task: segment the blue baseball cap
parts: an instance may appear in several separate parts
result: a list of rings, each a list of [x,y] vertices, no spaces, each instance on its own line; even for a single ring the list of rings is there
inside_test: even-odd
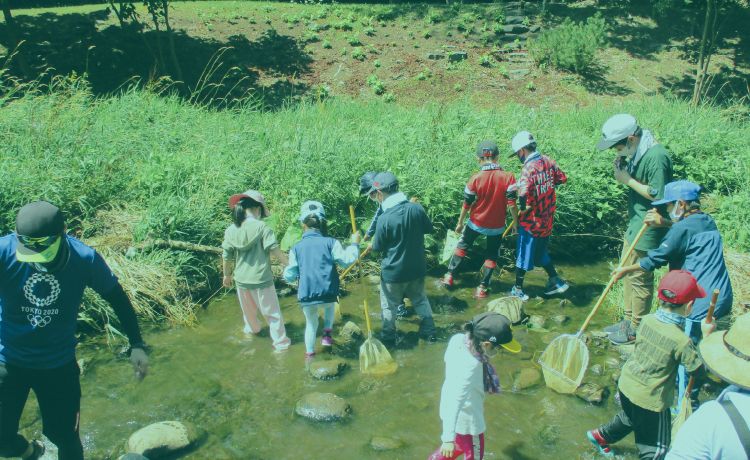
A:
[[[681,180],[668,183],[665,188],[664,198],[660,200],[652,202],[654,206],[675,202],[679,200],[689,201],[699,199],[700,195],[701,187],[693,182],[685,180]]]
[[[298,222],[303,222],[309,216],[313,214],[317,215],[319,219],[325,220],[325,211],[323,206],[320,202],[311,200],[305,202],[302,206],[301,211],[301,215]]]

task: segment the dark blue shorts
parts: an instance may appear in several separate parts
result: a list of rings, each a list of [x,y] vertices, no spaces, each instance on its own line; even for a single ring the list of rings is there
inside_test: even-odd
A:
[[[516,266],[526,271],[530,271],[537,267],[541,267],[545,266],[551,261],[547,254],[547,250],[549,242],[549,236],[545,237],[536,237],[527,232],[524,228],[519,226],[519,230],[517,248],[517,259]]]

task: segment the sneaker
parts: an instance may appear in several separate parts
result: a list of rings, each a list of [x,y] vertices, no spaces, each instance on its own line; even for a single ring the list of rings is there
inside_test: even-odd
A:
[[[525,302],[529,300],[529,296],[524,294],[522,290],[521,289],[514,286],[511,291],[509,295],[514,296],[521,298],[521,300]]]
[[[425,342],[428,344],[433,345],[437,343],[437,340],[436,335],[433,335],[425,339]]]
[[[321,339],[321,345],[324,346],[332,346],[332,341],[331,334],[332,330],[330,329],[324,329],[323,336]]]
[[[615,345],[622,345],[631,344],[635,342],[636,334],[636,330],[629,325],[625,328],[621,329],[616,332],[610,334],[609,337],[610,342]]]
[[[568,290],[569,285],[563,281],[559,277],[555,282],[551,281],[546,285],[544,295],[549,296],[562,293]]]
[[[452,286],[453,282],[453,275],[450,273],[446,273],[442,280],[441,281],[442,284],[446,286]]]
[[[621,320],[617,323],[604,328],[603,330],[604,332],[609,334],[614,333],[622,329],[625,329],[630,326],[630,321],[623,318],[622,320]]]
[[[597,447],[600,453],[606,456],[614,456],[609,445],[603,438],[600,434],[598,429],[587,431],[587,436],[590,441]]]
[[[397,312],[396,313],[399,318],[406,316],[407,312],[407,311],[404,304],[400,304],[397,308]]]
[[[476,291],[474,297],[474,298],[478,299],[482,299],[486,298],[489,291],[489,289],[482,286],[479,286]]]

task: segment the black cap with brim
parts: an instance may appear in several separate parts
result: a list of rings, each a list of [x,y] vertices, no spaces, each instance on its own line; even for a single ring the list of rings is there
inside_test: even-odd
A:
[[[31,244],[22,242],[22,240],[42,240],[49,237],[57,237],[63,234],[65,227],[64,217],[61,210],[47,201],[37,201],[24,206],[19,210],[16,221],[16,232],[18,239],[16,254],[17,259],[22,262],[44,263],[51,262],[55,257],[59,249],[61,238],[57,238],[51,245]]]
[[[521,345],[513,338],[511,321],[503,315],[495,312],[487,312],[476,316],[472,319],[473,325],[473,329],[472,336],[483,342],[489,342],[500,346],[513,353],[518,353],[522,351]]]

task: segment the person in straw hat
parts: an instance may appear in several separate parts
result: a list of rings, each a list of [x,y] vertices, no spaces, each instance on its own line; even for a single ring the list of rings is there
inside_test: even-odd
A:
[[[729,331],[712,332],[704,330],[704,338],[698,348],[700,356],[708,370],[730,385],[715,401],[706,402],[687,419],[676,436],[673,446],[665,460],[738,460],[750,458],[750,390],[750,313],[745,313],[736,320]],[[715,321],[711,321],[711,331],[715,330]]]

